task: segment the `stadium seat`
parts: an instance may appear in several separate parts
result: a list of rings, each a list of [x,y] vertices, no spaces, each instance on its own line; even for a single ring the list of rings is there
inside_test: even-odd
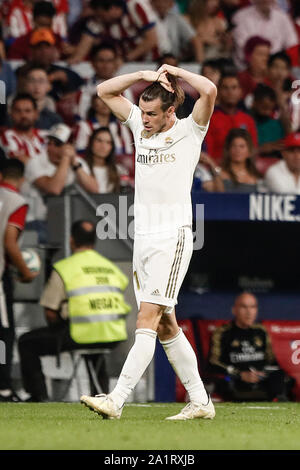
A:
[[[135,103],[138,104],[139,98],[141,94],[149,84],[149,82],[144,81],[140,81],[136,83],[135,83],[130,89],[132,93],[134,100]]]
[[[219,327],[229,322],[229,320],[197,320],[197,326],[201,345],[201,349],[204,365],[204,370],[206,367],[209,353],[211,337],[213,332]]]
[[[266,320],[262,322],[270,336],[273,350],[276,358],[281,368],[289,375],[295,379],[296,383],[293,390],[296,400],[300,402],[300,321],[268,321]]]
[[[78,397],[82,396],[83,391],[81,390],[80,377],[78,374],[80,364],[83,360],[84,362],[88,373],[90,389],[89,394],[94,395],[101,393],[108,393],[108,375],[104,373],[103,381],[107,386],[101,385],[100,384],[97,377],[99,371],[105,360],[105,358],[111,351],[110,349],[100,348],[94,349],[86,349],[69,351],[73,369],[71,375],[68,379],[59,398],[62,402],[66,398],[74,380],[76,381]],[[91,356],[98,356],[98,357],[95,365]]]

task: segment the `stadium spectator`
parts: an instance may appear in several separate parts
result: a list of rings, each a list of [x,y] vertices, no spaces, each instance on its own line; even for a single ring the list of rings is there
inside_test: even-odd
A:
[[[121,125],[111,112],[104,102],[96,94],[91,97],[91,106],[87,114],[87,119],[79,121],[75,128],[74,134],[76,150],[80,153],[85,153],[88,143],[89,138],[93,131],[101,127],[109,127],[113,137],[116,155],[133,154],[133,140],[131,132],[126,127]]]
[[[291,398],[289,392],[291,387],[287,388],[286,375],[279,367],[273,354],[270,339],[264,327],[255,322],[258,314],[258,305],[256,297],[252,294],[246,292],[237,296],[232,307],[233,321],[216,329],[212,337],[209,361],[211,371],[215,376],[215,390],[225,401],[257,401],[262,400],[273,401],[287,401]]]
[[[221,0],[222,10],[223,13],[229,24],[230,29],[232,26],[232,18],[235,13],[242,7],[247,6],[250,4],[251,0]]]
[[[263,84],[259,84],[256,88],[253,96],[252,115],[255,122],[258,134],[258,153],[262,156],[267,156],[280,157],[280,152],[283,146],[281,140],[285,137],[284,119],[273,118],[275,110],[277,105],[276,94],[273,89]],[[289,116],[287,116],[286,120],[288,123]]]
[[[12,127],[2,131],[0,135],[0,142],[8,158],[17,158],[25,164],[25,176],[27,171],[27,165],[30,160],[45,161],[47,158],[45,148],[45,138],[46,132],[36,128],[35,124],[38,118],[38,112],[37,105],[33,97],[27,94],[19,94],[12,100],[11,113]],[[35,221],[41,220],[41,214],[44,214],[44,204],[36,188],[32,187],[26,180],[22,186],[21,191],[29,206],[27,218],[27,228],[39,231],[40,241],[45,241],[45,228]]]
[[[202,54],[204,60],[215,59],[222,57],[227,57],[231,55],[232,42],[230,37],[227,33],[227,22],[220,9],[220,0],[191,0],[188,9],[186,17],[196,31],[202,46],[203,51]]]
[[[285,138],[284,143],[284,150],[282,150],[283,159],[269,167],[265,175],[265,184],[268,190],[268,191],[276,193],[295,194],[300,194],[300,133],[292,133]]]
[[[11,111],[12,128],[2,130],[0,137],[1,145],[9,158],[17,158],[26,164],[29,158],[39,158],[44,152],[43,146],[45,133],[42,132],[35,127],[38,117],[38,111],[36,102],[31,95],[23,93],[15,96],[12,102]]]
[[[262,177],[256,168],[254,160],[254,148],[251,136],[247,130],[238,128],[240,129],[232,129],[227,135],[224,148],[224,155],[221,164],[222,169],[221,176],[224,186],[226,192],[248,193],[257,191]]]
[[[256,35],[258,31],[263,38],[269,40],[271,44],[271,54],[284,50],[289,54],[294,65],[298,65],[298,46],[299,40],[294,26],[289,16],[275,6],[274,0],[253,0],[253,5],[243,8],[234,15],[232,19],[234,25],[233,36],[235,48],[235,52],[234,56],[236,65],[239,69],[243,69],[245,65],[244,47],[248,39]]]
[[[195,100],[199,98],[199,94],[197,92],[193,87],[182,80],[179,80],[180,84],[183,89],[185,93],[185,99],[183,103],[177,108],[176,115],[181,119],[187,117],[192,112]],[[148,82],[142,80],[138,82],[130,88],[132,93],[134,102],[138,105],[140,95],[148,85]],[[166,64],[177,67],[178,65],[178,61],[176,57],[171,53],[167,53],[158,58],[157,64],[157,69],[161,67],[164,64]]]
[[[57,355],[61,352],[79,349],[90,349],[102,347],[113,349],[122,341],[127,339],[125,318],[131,307],[126,303],[123,294],[128,284],[128,279],[116,265],[93,249],[96,238],[96,227],[89,221],[82,220],[72,223],[70,244],[72,255],[55,263],[49,279],[41,296],[40,303],[44,308],[48,326],[30,331],[20,336],[18,343],[22,376],[25,390],[31,395],[28,401],[37,402],[43,402],[49,399],[40,357],[47,355]],[[106,371],[105,362],[99,371],[98,380],[103,391],[108,393],[108,377]],[[82,296],[82,288],[86,293]],[[105,272],[105,276],[98,275]],[[98,308],[92,307],[99,304]],[[86,317],[82,317],[83,311]],[[94,356],[95,362],[98,356]]]
[[[90,173],[88,166],[84,160],[77,156],[74,147],[68,142],[71,135],[71,129],[64,124],[57,124],[50,129],[47,140],[47,150],[42,158],[36,158],[30,159],[26,165],[25,176],[27,182],[36,189],[36,205],[38,198],[40,210],[36,217],[41,226],[46,219],[47,209],[43,198],[48,195],[60,195],[65,188],[75,183],[77,183],[87,191],[93,193],[97,192],[98,188],[94,177]]]
[[[4,45],[3,34],[2,24],[0,24],[0,59],[3,60],[6,58],[5,43]],[[0,14],[0,19],[1,17],[1,12]]]
[[[273,88],[276,94],[278,108],[278,112],[285,117],[285,127],[287,133],[296,132],[300,127],[300,112],[298,102],[293,100],[293,93],[295,89],[293,84],[294,80],[291,58],[284,52],[280,52],[275,54],[274,54],[269,58],[268,65],[268,74],[266,84]]]
[[[69,10],[67,18],[67,22],[69,29],[69,31],[76,22],[81,18],[87,16],[91,16],[92,12],[89,6],[89,0],[72,0],[72,8],[70,9]]]
[[[268,62],[270,55],[270,41],[267,40],[259,36],[254,36],[248,39],[244,47],[245,62],[247,63],[247,68],[244,70],[238,73],[238,76],[242,90],[242,98],[245,102],[246,106],[250,108],[249,98],[251,99],[257,84],[265,82],[267,76]]]
[[[1,161],[1,165],[0,170],[2,177],[0,184],[1,218],[0,223],[0,331],[0,340],[4,342],[6,351],[5,363],[0,363],[0,402],[18,402],[20,400],[13,390],[11,378],[11,371],[15,334],[13,304],[13,288],[12,281],[6,260],[13,264],[18,271],[21,282],[30,282],[35,278],[37,274],[32,272],[27,268],[20,251],[18,240],[24,228],[27,210],[27,205],[25,199],[18,193],[22,184],[24,175],[24,164],[16,159],[6,159]]]
[[[141,0],[129,0],[125,2],[122,0],[91,0],[91,6],[94,11],[94,15],[86,21],[82,36],[74,54],[69,58],[69,63],[78,63],[88,56],[93,46],[104,40],[111,40],[121,52],[124,60],[131,61],[146,59],[154,60],[159,56],[158,45],[155,23],[155,15],[147,0],[142,2]]]
[[[290,57],[284,52],[279,52],[270,56],[268,61],[267,78],[267,84],[272,87],[276,91],[282,89],[286,80],[292,77],[292,63]]]
[[[195,170],[193,184],[193,190],[198,190],[200,189],[209,192],[224,192],[224,185],[221,176],[221,168],[217,166],[213,159],[208,156],[205,152],[201,152],[201,157],[199,162]]]
[[[128,171],[121,165],[115,163],[115,146],[113,137],[109,128],[105,128],[95,129],[90,137],[86,152],[86,161],[88,164],[91,172],[94,176],[97,182],[98,190],[95,192],[102,193],[117,192],[121,191],[122,176],[123,177],[123,181],[128,182]]]
[[[82,119],[87,119],[87,113],[91,103],[91,99],[95,92],[96,86],[102,82],[115,76],[120,66],[120,59],[116,49],[111,43],[103,43],[91,49],[91,64],[94,71],[94,75],[86,81],[86,82],[81,88],[78,98],[78,102],[76,114]],[[132,101],[133,97],[130,90],[125,90],[124,95],[127,98]]]
[[[183,14],[186,13],[190,0],[176,0],[176,4],[175,9],[176,9],[181,13]]]
[[[63,38],[67,37],[67,30],[65,14],[68,10],[68,4],[67,0],[53,0],[53,4],[52,8],[41,4],[49,3],[51,2],[37,2],[34,0],[12,0],[6,23],[8,39],[12,40],[27,34],[35,27],[44,27],[49,25],[49,12],[54,10],[55,15],[51,16],[51,26],[54,32]],[[36,10],[40,11],[38,22],[34,15]]]
[[[1,96],[0,99],[1,104],[3,102],[14,94],[16,89],[16,79],[15,74],[9,62],[3,59],[0,53],[0,81],[5,83],[5,97]]]
[[[183,16],[174,10],[174,0],[152,0],[152,5],[157,16],[156,26],[158,37],[158,41],[164,49],[163,53],[172,53],[179,61],[183,61],[185,62],[193,60],[202,64],[204,58],[202,40],[191,25]]]
[[[8,58],[18,60],[30,60],[31,52],[31,46],[34,42],[34,38],[36,37],[37,31],[48,31],[52,42],[55,46],[57,53],[57,58],[59,58],[63,44],[61,36],[53,31],[53,18],[55,17],[56,11],[52,3],[45,1],[40,2],[36,2],[33,9],[33,28],[24,34],[15,39],[8,49]]]
[[[45,69],[52,86],[50,94],[56,101],[72,86],[74,90],[77,90],[83,85],[84,81],[78,74],[69,68],[54,64],[57,56],[57,51],[54,42],[54,37],[51,31],[46,29],[44,30],[35,31],[31,39],[31,62]],[[24,64],[19,71],[19,75],[22,75],[23,70],[28,70],[28,64]]]
[[[257,132],[255,123],[252,117],[248,114],[239,109],[239,104],[242,92],[237,76],[233,73],[227,73],[222,76],[219,83],[218,94],[218,105],[215,109],[210,121],[210,125],[205,140],[207,152],[218,164],[222,157],[225,140],[228,133],[232,128],[238,128],[238,127],[246,129],[250,134],[254,144],[256,147],[257,141]]]
[[[32,65],[27,71],[24,83],[24,91],[32,96],[36,100],[37,106],[39,112],[39,116],[36,124],[36,128],[40,129],[44,129],[48,130],[50,128],[54,125],[62,122],[62,118],[58,114],[52,110],[48,109],[49,98],[48,95],[51,89],[51,84],[45,69],[37,65]]]
[[[210,80],[218,87],[219,83],[222,73],[222,65],[220,61],[216,59],[210,59],[205,61],[204,61],[202,65],[201,72],[202,75]]]

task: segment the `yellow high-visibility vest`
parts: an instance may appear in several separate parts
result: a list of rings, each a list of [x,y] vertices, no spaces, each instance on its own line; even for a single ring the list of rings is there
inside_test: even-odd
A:
[[[124,301],[123,292],[128,284],[128,279],[117,266],[94,250],[93,249],[78,252],[54,264],[54,268],[62,278],[68,299],[68,307],[70,322],[70,334],[73,340],[78,343],[91,343],[120,341],[127,339],[125,316],[132,308]]]

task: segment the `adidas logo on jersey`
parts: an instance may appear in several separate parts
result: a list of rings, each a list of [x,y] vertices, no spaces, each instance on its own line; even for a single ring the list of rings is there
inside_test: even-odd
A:
[[[160,296],[160,293],[158,289],[156,289],[150,294],[153,295]]]

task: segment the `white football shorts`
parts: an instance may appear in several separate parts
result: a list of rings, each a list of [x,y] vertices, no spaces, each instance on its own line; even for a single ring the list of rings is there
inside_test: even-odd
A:
[[[184,226],[171,232],[167,232],[156,234],[138,235],[135,239],[134,243],[133,262],[133,278],[136,300],[140,309],[140,302],[146,302],[166,306],[164,313],[171,313],[177,303],[177,296],[187,271],[193,251],[193,236],[191,226]]]

